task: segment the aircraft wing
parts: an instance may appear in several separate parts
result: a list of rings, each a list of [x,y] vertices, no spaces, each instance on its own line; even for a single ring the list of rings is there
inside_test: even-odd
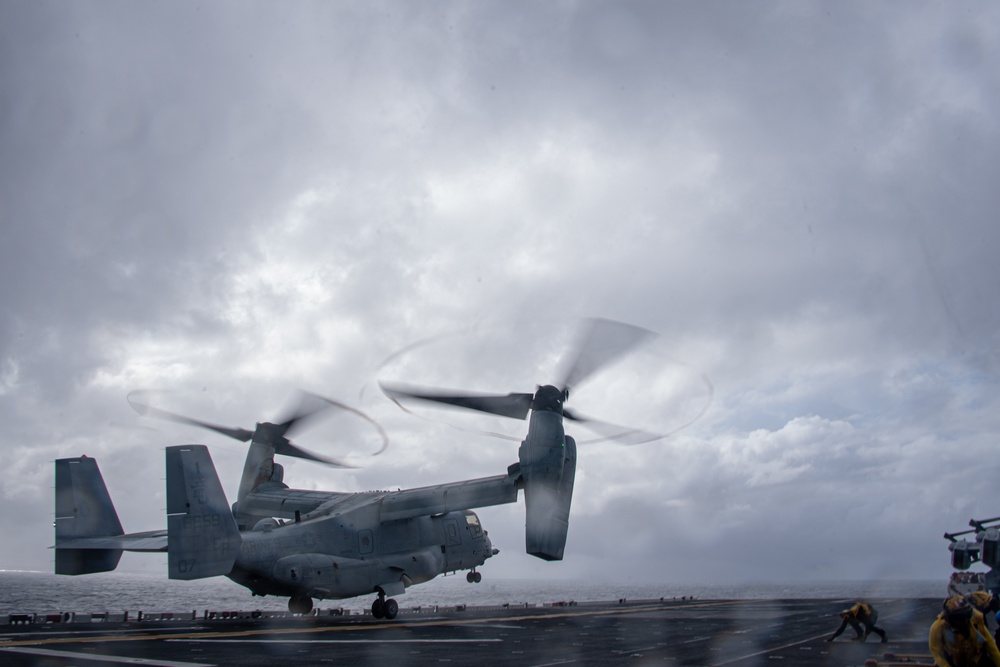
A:
[[[57,545],[59,549],[112,549],[137,552],[167,552],[167,530],[155,530],[121,535],[117,536],[87,537],[60,539]]]
[[[436,514],[516,502],[518,489],[516,477],[508,474],[485,478],[468,480],[388,493],[381,497],[379,517],[383,521],[399,520],[419,516]]]
[[[332,492],[290,489],[284,486],[262,487],[248,495],[240,504],[240,512],[260,517],[273,517],[293,520],[297,512],[301,518],[313,518],[335,513],[347,513],[377,504],[381,521],[389,521],[516,502],[518,489],[517,474],[508,474],[399,491],[343,492]]]
[[[297,512],[302,516],[312,513],[322,506],[328,506],[358,495],[354,493],[318,491],[293,489],[276,485],[272,488],[263,486],[247,495],[240,503],[239,511],[256,516],[273,517],[287,519],[294,519]]]

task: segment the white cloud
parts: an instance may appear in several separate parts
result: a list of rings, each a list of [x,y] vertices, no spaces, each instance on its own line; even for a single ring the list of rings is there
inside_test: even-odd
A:
[[[48,543],[51,459],[85,452],[99,457],[115,499],[123,497],[129,530],[162,525],[162,445],[202,439],[210,443],[229,489],[241,465],[243,447],[187,427],[149,423],[133,413],[124,398],[131,389],[156,389],[171,408],[208,421],[245,426],[278,416],[296,386],[359,405],[382,421],[394,443],[387,456],[369,460],[374,435],[364,423],[337,418],[296,436],[301,445],[369,462],[369,468],[335,474],[301,462],[288,463],[287,480],[305,488],[412,486],[501,473],[516,457],[516,444],[482,437],[481,429],[520,437],[525,424],[447,413],[402,414],[375,390],[376,377],[488,391],[525,391],[554,380],[577,318],[597,314],[661,331],[658,343],[574,389],[570,404],[585,415],[672,435],[647,446],[582,445],[567,573],[606,572],[608,562],[665,577],[699,576],[728,567],[735,577],[854,577],[861,572],[942,576],[948,565],[939,532],[996,512],[986,468],[996,440],[997,336],[997,160],[995,8],[983,2],[960,14],[924,4],[890,9],[852,2],[830,9],[776,2],[760,7],[544,4],[513,12],[500,5],[297,5],[293,8],[182,7],[0,7],[0,137],[5,234],[0,250],[0,411],[11,472],[0,483],[21,540],[0,547],[4,565],[29,567]],[[506,551],[494,567],[552,577],[516,552],[524,525],[520,507],[480,512]],[[400,349],[430,340],[381,366]]]

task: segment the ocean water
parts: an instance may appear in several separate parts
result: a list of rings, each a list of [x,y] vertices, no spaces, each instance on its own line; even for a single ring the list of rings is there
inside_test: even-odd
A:
[[[824,582],[697,584],[491,579],[487,577],[480,584],[468,584],[462,572],[409,588],[405,594],[397,597],[400,607],[467,605],[471,606],[536,605],[562,601],[576,602],[693,597],[701,599],[814,599],[945,598],[947,582],[893,580]],[[222,577],[189,582],[168,580],[164,575],[118,572],[71,577],[42,572],[0,571],[0,615],[9,613],[104,612],[202,612],[206,610],[287,610],[287,597],[252,597],[248,590]],[[360,612],[368,607],[374,595],[342,600],[316,601],[319,609],[342,608]]]

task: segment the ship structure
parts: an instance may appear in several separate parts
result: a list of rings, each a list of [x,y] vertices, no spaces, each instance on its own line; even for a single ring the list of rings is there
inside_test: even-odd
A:
[[[996,596],[1000,596],[1000,516],[983,520],[970,519],[969,524],[971,529],[955,533],[945,533],[944,538],[950,541],[949,549],[954,570],[948,585],[948,595],[966,594],[979,590],[986,590]],[[980,562],[989,569],[985,572],[970,572],[973,565]]]

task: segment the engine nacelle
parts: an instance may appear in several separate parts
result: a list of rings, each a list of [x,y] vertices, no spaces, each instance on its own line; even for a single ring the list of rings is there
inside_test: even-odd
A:
[[[526,553],[547,560],[562,560],[568,532],[568,523],[575,477],[576,459],[576,444],[573,438],[565,435],[561,415],[544,409],[532,412],[528,438],[522,442],[519,452],[520,469],[523,483],[526,509]]]

